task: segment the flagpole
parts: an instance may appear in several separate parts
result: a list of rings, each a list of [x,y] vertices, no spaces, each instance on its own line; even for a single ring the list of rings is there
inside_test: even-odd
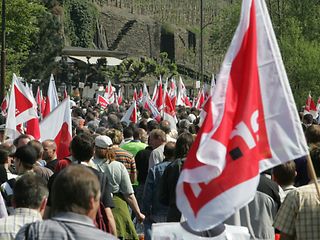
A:
[[[310,155],[309,153],[307,156],[307,163],[309,172],[311,176],[310,176],[311,178],[314,182],[316,189],[319,200],[320,198],[320,192],[319,185],[318,183],[316,174],[314,168]]]

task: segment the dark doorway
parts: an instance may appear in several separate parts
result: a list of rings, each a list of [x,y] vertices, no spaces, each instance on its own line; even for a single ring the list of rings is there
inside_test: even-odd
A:
[[[174,34],[166,31],[163,29],[162,28],[161,33],[160,48],[160,52],[167,52],[168,56],[168,58],[172,60],[173,62],[175,59],[175,49],[174,38]]]

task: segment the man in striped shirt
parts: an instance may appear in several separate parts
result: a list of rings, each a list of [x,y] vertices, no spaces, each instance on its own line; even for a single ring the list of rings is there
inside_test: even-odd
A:
[[[42,220],[42,216],[46,205],[48,194],[48,190],[45,181],[39,176],[34,173],[30,172],[25,174],[18,179],[15,184],[13,191],[13,205],[15,209],[14,215],[9,216],[5,218],[0,219],[0,239],[5,240],[14,239],[17,233],[25,224],[37,221]]]

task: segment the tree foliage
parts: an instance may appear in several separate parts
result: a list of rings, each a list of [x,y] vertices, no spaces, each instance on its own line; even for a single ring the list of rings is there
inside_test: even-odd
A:
[[[6,39],[7,61],[7,82],[11,77],[13,72],[20,73],[21,68],[25,65],[32,48],[34,36],[39,33],[40,27],[39,29],[38,21],[39,17],[43,15],[46,11],[45,7],[35,0],[11,0],[6,2]]]
[[[278,41],[280,50],[295,99],[298,107],[304,105],[308,92],[311,91],[316,99],[320,94],[320,68],[318,67],[320,63],[320,24],[319,20],[320,12],[320,2],[316,0],[303,1],[297,0],[268,0],[266,1]],[[217,58],[221,57],[221,62],[230,43],[239,20],[241,1],[235,0],[227,7],[222,10],[217,17],[217,21],[213,26],[211,30],[210,45]]]

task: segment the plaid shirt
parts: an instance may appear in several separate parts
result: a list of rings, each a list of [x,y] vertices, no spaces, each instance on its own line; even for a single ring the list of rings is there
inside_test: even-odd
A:
[[[136,180],[137,173],[135,160],[132,154],[125,150],[119,147],[115,146],[114,145],[113,149],[115,153],[115,160],[122,163],[124,165],[128,172],[132,183]]]
[[[25,208],[18,208],[16,209],[15,210],[15,214],[7,217],[5,218],[0,219],[0,239],[3,240],[15,239],[16,235],[20,229],[22,227],[26,224],[40,220],[42,220],[42,218],[40,214],[37,210]]]
[[[294,236],[296,240],[320,240],[320,201],[317,197],[317,193],[314,184],[310,184],[296,189],[288,193],[285,199],[278,212],[273,225],[276,228],[282,232],[288,235]]]

